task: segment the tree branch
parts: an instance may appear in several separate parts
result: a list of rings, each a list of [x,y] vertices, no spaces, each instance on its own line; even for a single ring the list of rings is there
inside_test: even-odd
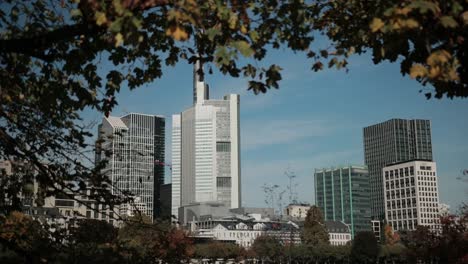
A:
[[[79,23],[81,24],[67,25],[37,36],[25,38],[3,39],[0,40],[0,53],[17,53],[29,55],[46,60],[50,60],[52,56],[49,56],[44,52],[58,42],[69,40],[81,35],[93,35],[102,31],[103,29],[94,25],[86,23]]]

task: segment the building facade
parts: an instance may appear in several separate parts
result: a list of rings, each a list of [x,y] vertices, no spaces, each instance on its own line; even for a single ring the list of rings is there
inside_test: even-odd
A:
[[[325,221],[325,226],[329,236],[329,241],[330,245],[335,246],[340,246],[345,245],[351,241],[352,240],[351,231],[348,225],[340,221]]]
[[[285,209],[285,216],[291,218],[291,219],[304,220],[306,216],[308,211],[311,207],[310,204],[301,204],[295,203],[297,204],[289,204]]]
[[[143,203],[145,209],[143,213],[152,219],[160,216],[160,186],[164,180],[164,153],[165,121],[164,117],[160,116],[132,113],[119,117],[115,117],[111,116],[103,118],[102,124],[99,127],[99,137],[98,141],[100,145],[96,154],[96,161],[107,160],[106,165],[103,171],[111,180],[112,184],[112,193],[116,195],[123,195],[128,192],[138,200],[138,203]]]
[[[406,230],[414,230],[419,225],[427,226],[432,230],[438,230],[440,225],[439,216],[439,207],[438,188],[436,168],[436,162],[416,160],[396,164],[384,167],[383,172],[385,211],[385,218],[387,222],[395,231]]]
[[[170,184],[165,184],[161,185],[160,191],[161,211],[161,217],[165,219],[171,219],[172,209],[171,203],[172,201],[172,194],[171,196],[172,188],[172,184],[168,183]]]
[[[239,95],[233,94],[227,95],[221,100],[210,100],[208,87],[200,76],[201,67],[197,63],[194,69],[194,99],[193,106],[179,114],[173,115],[172,154],[172,212],[176,216],[179,207],[202,202],[221,202],[230,208],[237,208],[241,205],[240,158],[239,100]]]
[[[317,204],[323,212],[325,221],[341,221],[350,226],[352,236],[361,231],[371,231],[369,183],[369,177],[367,168],[363,166],[348,165],[348,166],[324,169],[316,169],[314,174],[315,186],[315,199]]]
[[[428,160],[432,160],[431,125],[430,120],[414,120],[392,119],[385,122],[363,128],[365,163],[369,169],[371,202],[371,211],[373,219],[384,219],[384,200],[382,174],[382,168],[390,164],[417,159]]]
[[[211,220],[192,223],[192,233],[193,238],[204,238],[214,240],[225,243],[233,243],[245,248],[251,247],[257,237],[268,236],[273,237],[284,244],[297,244],[301,243],[301,234],[299,226],[293,222],[282,222],[249,218],[241,218],[231,217],[231,218]]]
[[[372,231],[374,234],[374,235],[378,242],[382,241],[381,240],[382,230],[381,231],[382,222],[379,220],[371,220]]]

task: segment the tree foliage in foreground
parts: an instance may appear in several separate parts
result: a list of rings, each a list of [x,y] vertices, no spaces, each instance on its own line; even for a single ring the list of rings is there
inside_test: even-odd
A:
[[[373,232],[369,231],[364,231],[362,232],[358,232],[355,237],[352,243],[351,254],[351,258],[354,263],[374,263],[377,259],[379,252],[380,248],[378,243]]]
[[[186,260],[192,256],[194,252],[192,241],[182,230],[178,230],[167,224],[154,224],[142,222],[138,219],[129,219],[125,226],[118,230],[112,225],[104,221],[89,219],[80,220],[67,231],[56,227],[53,231],[46,226],[30,217],[18,212],[13,212],[6,218],[0,217],[0,240],[2,245],[0,249],[0,263],[6,263],[10,261],[16,263],[152,263],[175,263]]]
[[[265,236],[260,236],[255,239],[253,245],[252,243],[251,249],[253,252],[255,257],[264,261],[268,263],[273,263],[279,259],[283,256],[283,245],[275,238],[270,236],[264,235]]]
[[[195,245],[194,258],[205,259],[209,259],[214,261],[217,259],[241,259],[247,257],[247,251],[243,248],[235,244],[218,242],[212,242],[208,243],[199,244]]]
[[[392,1],[354,1],[342,0],[334,1],[320,0],[313,3],[321,7],[321,14],[319,19],[314,22],[314,28],[326,34],[332,41],[337,54],[345,54],[349,52],[364,53],[370,49],[375,65],[384,61],[399,62],[402,75],[409,75],[424,85],[430,84],[435,90],[425,88],[425,94],[429,98],[433,95],[437,98],[441,98],[445,95],[450,98],[459,97],[468,97],[468,2],[461,0],[414,0]],[[315,68],[322,68],[321,64]]]
[[[52,241],[48,238],[52,233],[43,228],[40,223],[21,213],[13,212],[6,218],[0,216],[0,240],[14,241],[18,248],[0,246],[0,263],[37,263],[41,262],[54,263],[156,263],[179,263],[190,258],[215,260],[216,259],[236,259],[236,261],[259,259],[266,263],[284,263],[290,261],[294,263],[419,263],[452,264],[465,263],[468,258],[467,251],[468,247],[467,212],[465,207],[459,217],[451,216],[442,220],[442,232],[438,235],[431,234],[428,229],[420,226],[414,231],[402,233],[400,242],[378,246],[372,232],[357,234],[351,246],[334,246],[322,243],[316,245],[304,244],[284,245],[274,238],[265,236],[257,238],[251,248],[246,250],[236,245],[216,242],[194,245],[184,232],[176,230],[165,224],[150,224],[138,218],[129,219],[128,223],[118,231],[111,225],[104,222],[89,220],[80,221],[69,233],[61,232],[53,236],[58,240]]]

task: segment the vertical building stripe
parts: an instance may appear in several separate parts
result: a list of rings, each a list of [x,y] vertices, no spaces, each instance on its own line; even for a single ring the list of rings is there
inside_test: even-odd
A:
[[[324,205],[323,209],[324,211],[324,219],[327,220],[328,220],[327,217],[327,209],[326,211],[327,205],[326,192],[326,188],[325,173],[325,169],[323,169],[322,174],[323,189]]]
[[[343,190],[342,173],[342,168],[340,168],[340,189],[341,205],[341,221],[344,222],[345,222],[344,215],[344,199],[343,194],[344,196]]]
[[[350,207],[351,213],[350,211],[351,221],[351,233],[353,239],[354,237],[354,220],[353,203],[353,191],[352,186],[351,171],[351,167],[348,168],[349,186],[350,203]]]
[[[332,207],[333,217],[333,221],[336,221],[335,206],[335,199],[334,182],[334,168],[332,168],[331,171],[331,180],[332,196]]]

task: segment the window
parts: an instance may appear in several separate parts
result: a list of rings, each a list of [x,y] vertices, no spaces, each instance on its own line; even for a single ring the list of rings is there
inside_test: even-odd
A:
[[[229,177],[217,177],[217,187],[226,188],[232,187],[231,186],[231,178]]]
[[[73,207],[74,205],[74,201],[72,200],[62,200],[57,199],[55,200],[55,204],[56,206]]]
[[[217,142],[216,145],[216,151],[219,152],[230,152],[231,150],[230,145],[231,147],[230,142]]]

